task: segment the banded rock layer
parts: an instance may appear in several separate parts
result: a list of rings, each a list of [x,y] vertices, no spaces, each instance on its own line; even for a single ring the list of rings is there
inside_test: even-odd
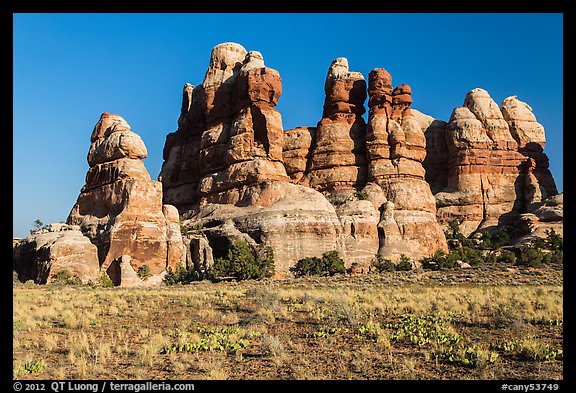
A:
[[[447,125],[421,114],[419,120],[427,138],[428,154],[424,164],[426,168],[426,177],[435,193],[438,220],[444,225],[453,220],[460,221],[462,232],[467,235],[479,229],[493,228],[504,225],[515,226],[523,214],[530,213],[543,206],[548,198],[558,194],[553,178],[548,168],[548,158],[543,152],[545,145],[544,129],[537,121],[529,106],[514,96],[506,98],[500,108],[484,89],[475,88],[467,94],[462,107],[455,108]]]
[[[191,226],[202,224],[205,234],[216,257],[223,255],[230,244],[239,240],[245,240],[255,249],[260,251],[270,246],[274,252],[277,276],[283,276],[298,259],[336,249],[343,251],[339,243],[341,228],[333,206],[319,193],[309,188],[291,183],[283,162],[284,133],[280,113],[274,108],[282,92],[281,79],[277,71],[265,66],[263,56],[258,52],[249,52],[236,43],[225,43],[216,46],[212,51],[210,63],[203,83],[195,88],[186,85],[182,113],[180,117],[178,130],[167,137],[165,148],[165,159],[160,176],[165,191],[164,198],[165,202],[174,204],[187,219],[185,223]],[[305,167],[305,163],[297,163],[295,169]]]
[[[78,225],[83,233],[97,246],[100,271],[107,273],[116,285],[122,285],[122,278],[129,269],[136,271],[141,265],[148,265],[152,276],[164,275],[167,268],[173,268],[185,258],[184,250],[180,232],[178,211],[172,206],[162,204],[162,184],[151,179],[142,161],[147,155],[146,147],[140,137],[130,130],[128,123],[118,115],[103,113],[92,133],[88,161],[90,167],[86,176],[86,182],[67,220],[68,225]]]
[[[223,255],[230,243],[244,239],[256,249],[272,247],[278,276],[287,275],[290,267],[303,257],[320,256],[324,251],[339,250],[348,265],[359,264],[366,271],[376,254],[397,261],[402,253],[415,259],[446,247],[446,240],[435,220],[434,200],[426,182],[421,162],[425,154],[425,137],[416,120],[410,114],[410,86],[402,85],[382,96],[371,95],[371,108],[387,100],[388,110],[379,111],[384,114],[368,127],[362,117],[367,96],[365,80],[361,73],[349,71],[347,59],[339,58],[332,62],[326,78],[323,115],[316,127],[300,127],[284,132],[280,115],[274,108],[282,92],[281,81],[278,72],[265,66],[263,56],[258,52],[248,52],[238,44],[226,43],[214,47],[204,82],[200,86],[185,85],[182,109],[177,131],[168,135],[164,151],[165,160],[160,176],[164,189],[164,201],[175,205],[185,217],[188,225],[201,225],[215,256]],[[388,118],[391,128],[396,127],[388,141]],[[367,129],[372,131],[371,140],[367,141]],[[402,185],[411,188],[411,192],[403,191]],[[374,93],[380,85],[367,92]]]

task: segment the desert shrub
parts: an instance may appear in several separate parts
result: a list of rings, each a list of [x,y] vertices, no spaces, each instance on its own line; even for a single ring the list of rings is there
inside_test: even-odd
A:
[[[555,250],[551,252],[544,255],[543,263],[548,264],[563,264],[563,251],[561,250]]]
[[[409,257],[403,254],[402,253],[399,263],[395,264],[389,259],[385,259],[378,255],[377,254],[375,258],[372,262],[372,266],[374,266],[378,272],[382,272],[389,271],[387,272],[400,271],[408,271],[412,270],[412,264]]]
[[[368,200],[369,196],[368,192],[363,190],[361,191],[356,191],[355,194],[354,194],[357,199],[362,200]]]
[[[167,273],[164,279],[164,283],[168,285],[185,284],[189,284],[195,281],[200,281],[204,279],[209,277],[205,274],[198,272],[192,267],[188,268],[179,263],[174,270],[169,268]]]
[[[102,287],[105,288],[111,288],[115,287],[114,283],[112,281],[108,275],[109,274],[103,273],[98,277],[96,284],[96,286]]]
[[[450,254],[446,254],[443,250],[438,250],[431,256],[420,259],[421,264],[424,269],[436,270],[443,269],[450,269],[458,267],[456,262],[457,258],[449,257]]]
[[[497,263],[514,264],[516,261],[516,256],[514,252],[507,250],[501,250],[500,254],[496,259]]]
[[[30,229],[29,231],[31,235],[40,230],[44,228],[45,228],[45,226],[43,222],[39,219],[36,219],[33,223],[31,231]]]
[[[439,359],[447,363],[470,368],[482,368],[495,363],[499,357],[498,353],[489,350],[475,344],[468,346],[463,345],[457,346],[442,347],[441,350],[436,353]]]
[[[481,251],[464,245],[461,249],[453,251],[449,254],[449,258],[456,258],[454,262],[457,260],[460,260],[469,264],[472,266],[476,266],[480,265],[483,261],[483,259]]]
[[[141,265],[137,270],[137,274],[140,279],[145,281],[146,280],[150,277],[152,276],[149,265]]]
[[[547,249],[555,251],[562,251],[563,249],[563,238],[552,229],[551,231],[547,230],[545,232],[547,236],[545,240],[544,239],[545,246]]]
[[[376,255],[376,256],[372,262],[372,266],[374,266],[379,273],[384,272],[386,271],[391,272],[395,271],[395,265],[391,260],[382,258],[380,255]]]
[[[81,279],[76,275],[72,275],[72,273],[66,269],[65,269],[58,271],[52,278],[52,283],[58,285],[81,285],[82,283]]]
[[[214,264],[210,270],[210,274],[215,277],[233,277],[238,280],[255,279],[270,277],[274,274],[274,262],[272,249],[268,248],[265,256],[261,257],[256,254],[247,242],[243,241],[239,241],[230,247],[226,256],[217,258]]]
[[[563,349],[553,349],[549,344],[543,343],[536,339],[526,338],[519,341],[516,350],[516,356],[522,360],[535,361],[546,361],[559,360],[563,359]]]
[[[443,250],[437,249],[434,254],[428,257],[424,257],[419,260],[419,261],[424,269],[426,269],[435,270],[440,268],[439,266],[440,264],[445,258],[446,253]]]
[[[479,248],[486,249],[496,249],[509,244],[510,240],[509,230],[505,227],[503,227],[491,232],[483,232],[483,236],[482,241]]]
[[[457,260],[458,261],[466,262],[472,266],[477,266],[484,261],[481,252],[482,251],[466,246],[460,248],[455,250],[451,250],[448,254],[441,250],[437,250],[432,256],[419,259],[424,269],[438,270],[439,269],[451,269],[459,267]]]
[[[540,248],[536,247],[522,247],[520,254],[520,258],[516,262],[517,265],[529,267],[543,267],[544,265],[545,255]]]
[[[509,341],[498,341],[491,344],[489,348],[497,350],[507,355],[516,357],[521,360],[534,361],[550,361],[563,359],[563,349],[554,349],[549,344],[541,342],[537,337],[525,337],[525,338]]]
[[[403,254],[402,254],[400,258],[400,260],[398,264],[396,264],[395,269],[397,271],[408,271],[412,270],[412,264],[410,260],[410,258]]]
[[[393,330],[390,340],[394,342],[402,342],[414,344],[420,347],[428,345],[455,345],[464,339],[451,327],[451,317],[440,315],[436,313],[432,314],[419,316],[411,314],[404,314],[399,316],[398,321],[390,326]]]
[[[298,261],[296,265],[289,269],[297,276],[314,275],[323,275],[323,264],[321,259],[317,257],[307,257]]]
[[[188,234],[198,234],[202,233],[204,226],[203,228],[203,223],[199,223],[194,225],[190,227],[190,226],[184,224],[180,224],[180,230],[181,234],[185,235]]]
[[[336,274],[341,274],[345,273],[345,269],[344,262],[337,251],[334,250],[323,253],[322,258],[314,257],[309,257],[299,260],[296,265],[290,268],[290,270],[296,277],[303,276],[317,275],[324,276],[332,276]]]
[[[449,229],[445,231],[445,235],[447,239],[454,239],[459,241],[462,246],[470,247],[474,246],[474,241],[468,238],[461,233],[459,223],[457,220],[454,220],[449,223]]]
[[[334,206],[339,206],[344,204],[345,202],[346,204],[346,199],[330,198],[329,197],[329,202]]]
[[[459,222],[456,220],[452,220],[449,224],[449,229],[445,231],[445,235],[447,239],[456,239],[460,240],[461,236],[462,238],[465,237],[461,234],[459,226]]]
[[[496,252],[492,251],[493,252],[489,252],[487,256],[485,257],[484,261],[491,264],[499,262],[498,261],[498,257],[496,254]]]
[[[546,230],[546,238],[536,238],[531,244],[525,245],[521,248],[519,257],[516,262],[517,265],[529,267],[542,267],[546,264],[563,264],[563,238],[553,230],[550,231]]]
[[[46,364],[44,360],[37,361],[33,360],[23,364],[20,368],[19,371],[24,374],[32,374],[41,373],[45,370]]]
[[[194,326],[189,330],[176,329],[168,335],[177,341],[163,347],[160,352],[161,354],[188,352],[209,351],[235,351],[246,347],[250,343],[247,339],[251,333],[243,329],[228,326],[222,327],[214,327]],[[194,336],[196,332],[200,337]]]

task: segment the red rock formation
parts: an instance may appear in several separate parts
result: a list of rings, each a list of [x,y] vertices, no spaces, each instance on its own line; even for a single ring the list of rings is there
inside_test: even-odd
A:
[[[478,229],[495,227],[499,225],[514,225],[520,219],[520,215],[529,211],[549,197],[558,194],[548,167],[548,159],[542,151],[545,144],[544,129],[536,120],[529,106],[513,97],[505,98],[500,109],[486,91],[481,89],[474,89],[466,95],[464,106],[454,109],[450,120],[443,132],[437,122],[434,127],[421,119],[420,123],[426,133],[428,140],[437,142],[428,145],[430,158],[426,161],[427,180],[431,182],[437,202],[439,220],[444,226],[453,220],[460,221],[463,234],[469,234]]]
[[[349,71],[347,58],[338,58],[331,63],[325,85],[325,91],[326,95],[324,103],[323,117],[317,126],[315,142],[308,171],[301,183],[320,191],[331,191],[341,189],[361,188],[366,182],[365,122],[361,116],[365,111],[364,104],[366,97],[366,83],[361,73]]]
[[[160,182],[152,181],[141,160],[147,156],[146,147],[138,135],[132,132],[123,118],[117,115],[103,113],[92,134],[88,160],[90,167],[86,177],[86,182],[66,222],[72,225],[79,225],[82,231],[98,248],[100,270],[107,273],[117,285],[121,285],[120,258],[124,255],[130,256],[132,268],[136,270],[143,265],[148,265],[153,276],[163,274],[167,268],[173,268],[185,258],[178,222],[178,213],[173,206],[162,205],[162,190]]]
[[[210,202],[246,205],[270,203],[269,196],[264,195],[267,182],[288,180],[282,161],[283,132],[280,114],[274,108],[282,92],[279,72],[265,66],[260,52],[248,52],[237,43],[225,43],[216,46],[212,52],[210,64],[203,83],[190,93],[186,86],[178,131],[168,136],[165,147],[164,164],[160,175],[165,191],[165,202],[172,203],[181,209],[191,206],[199,201],[204,204]]]
[[[308,170],[310,166],[310,160],[312,156],[313,147],[315,144],[317,129],[316,127],[298,127],[294,129],[286,130],[284,134],[283,159],[285,168],[293,183],[299,183],[304,175]]]
[[[282,92],[281,79],[277,71],[265,66],[262,56],[259,52],[246,52],[239,44],[228,43],[218,45],[213,49],[210,64],[204,82],[193,90],[191,107],[179,120],[179,131],[167,139],[165,159],[161,177],[167,196],[189,220],[184,222],[190,226],[203,224],[205,233],[216,258],[226,252],[226,246],[237,240],[246,240],[255,250],[270,246],[274,251],[277,276],[285,276],[298,259],[336,249],[343,251],[339,243],[341,228],[333,206],[319,193],[311,189],[290,183],[283,161],[284,133],[280,114],[274,109]],[[197,168],[196,177],[187,187],[197,185],[193,195],[173,175],[182,174],[183,168]],[[198,153],[184,155],[173,140],[177,138],[198,146]],[[304,162],[298,161],[295,169],[306,170],[306,154],[302,150]],[[188,94],[184,94],[183,110],[187,109]],[[193,250],[190,244],[189,253],[193,259]],[[309,133],[308,147],[313,142]],[[202,264],[194,259],[192,264]]]
[[[418,122],[411,112],[411,88],[407,85],[401,85],[392,90],[390,73],[383,69],[374,69],[369,76],[369,118],[366,135],[366,146],[368,161],[368,178],[371,192],[377,194],[382,193],[379,207],[381,214],[378,226],[380,244],[378,252],[381,257],[397,261],[402,253],[416,260],[421,257],[430,255],[438,249],[446,250],[447,246],[445,237],[435,218],[436,208],[434,198],[424,178],[425,174],[422,163],[426,155],[426,139]]]

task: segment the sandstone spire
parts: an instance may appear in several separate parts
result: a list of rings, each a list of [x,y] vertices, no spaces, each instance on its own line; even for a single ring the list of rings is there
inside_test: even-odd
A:
[[[178,222],[178,214],[173,206],[162,205],[162,191],[160,182],[152,181],[142,161],[147,155],[146,147],[140,137],[129,129],[130,127],[123,118],[115,114],[103,113],[92,134],[88,160],[90,167],[86,176],[86,182],[66,222],[71,225],[78,225],[82,231],[98,248],[100,270],[107,273],[117,285],[122,285],[122,277],[123,273],[120,269],[120,257],[125,256],[131,257],[131,268],[136,270],[143,265],[148,265],[152,274],[160,276],[170,267],[174,268],[183,258],[183,249]]]
[[[410,86],[403,84],[392,90],[392,78],[386,70],[380,68],[372,70],[369,76],[369,117],[366,135],[366,146],[368,161],[368,179],[371,183],[369,188],[373,191],[383,192],[385,202],[379,206],[381,217],[378,225],[380,244],[378,254],[383,257],[397,261],[402,253],[414,259],[432,254],[437,249],[447,250],[445,236],[436,220],[436,210],[435,201],[428,184],[424,179],[425,173],[422,163],[426,155],[426,139],[418,122],[411,112],[410,107],[412,102]]]
[[[362,74],[358,72],[350,72],[347,59],[342,57],[334,60],[329,68],[325,84],[325,98],[323,112],[323,117],[316,127],[315,136],[315,144],[312,150],[307,174],[301,182],[321,191],[332,191],[343,189],[361,188],[366,182],[365,122],[361,115],[365,112],[364,103],[366,96],[366,83]]]

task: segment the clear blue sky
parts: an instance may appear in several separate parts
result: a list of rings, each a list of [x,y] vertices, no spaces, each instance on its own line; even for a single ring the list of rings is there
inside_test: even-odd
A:
[[[546,152],[559,190],[563,190],[563,67],[562,14],[14,14],[13,164],[13,232],[15,236],[26,236],[34,220],[39,219],[46,223],[65,221],[83,185],[88,167],[86,159],[92,128],[104,111],[121,114],[146,143],[149,156],[144,162],[152,177],[158,177],[162,162],[162,150],[166,134],[176,129],[183,83],[201,84],[208,64],[211,48],[218,43],[232,41],[263,54],[266,65],[278,70],[283,80],[283,93],[277,108],[282,114],[285,129],[303,125],[315,125],[321,117],[324,80],[331,61],[337,57],[348,57],[351,70],[362,72],[366,77],[372,68],[384,67],[392,74],[393,84],[408,83],[413,89],[414,108],[442,120],[448,120],[454,107],[462,105],[466,92],[476,87],[485,88],[499,105],[505,97],[516,95],[532,107],[547,136]]]

